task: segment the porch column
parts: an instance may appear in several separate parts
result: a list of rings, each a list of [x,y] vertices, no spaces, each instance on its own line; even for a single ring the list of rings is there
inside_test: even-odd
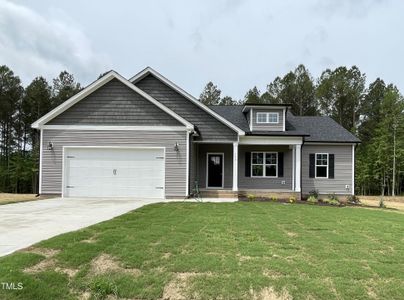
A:
[[[238,142],[234,142],[233,145],[233,179],[232,190],[234,191],[238,191]]]
[[[301,190],[301,145],[296,145],[295,148],[295,189],[296,192],[300,192]]]

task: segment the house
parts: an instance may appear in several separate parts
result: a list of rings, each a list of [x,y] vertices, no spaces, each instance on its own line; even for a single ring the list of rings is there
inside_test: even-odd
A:
[[[349,195],[354,193],[354,179],[355,147],[360,140],[328,117],[297,117],[290,112],[290,105],[205,106],[192,96],[156,71],[148,67],[128,80],[112,70],[31,125],[40,131],[40,194],[60,194],[64,197],[86,197],[181,198],[189,196],[196,184],[202,192],[209,196],[219,196],[225,193],[236,195],[240,193],[266,194],[275,193],[285,197],[306,195],[314,189],[321,194]]]

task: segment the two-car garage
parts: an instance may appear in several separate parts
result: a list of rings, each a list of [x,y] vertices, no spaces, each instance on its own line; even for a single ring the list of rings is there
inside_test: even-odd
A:
[[[165,194],[165,148],[150,147],[146,148],[130,147],[125,148],[119,147],[63,147],[63,180],[62,184],[64,197],[120,197],[143,198],[154,198],[163,199]]]

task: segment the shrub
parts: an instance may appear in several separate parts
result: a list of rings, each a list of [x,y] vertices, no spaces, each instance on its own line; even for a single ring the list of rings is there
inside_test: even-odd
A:
[[[291,196],[290,198],[289,196],[289,203],[293,203],[297,201],[295,200],[297,200],[295,196]]]
[[[309,192],[309,196],[312,196],[316,198],[317,200],[319,196],[319,194],[318,190],[312,190]]]
[[[279,201],[277,200],[279,199],[275,196],[271,196],[271,200],[275,202]]]
[[[336,197],[335,193],[331,194],[330,194],[326,197],[330,200],[335,200],[339,202],[339,200],[337,196]]]
[[[254,194],[249,194],[248,193],[247,198],[249,201],[253,201],[257,198],[256,197]]]
[[[331,199],[327,198],[323,200],[323,203],[330,204],[328,205],[333,205],[337,206],[341,204],[340,203],[338,200],[334,199]]]
[[[385,206],[383,197],[381,197],[379,201],[379,208],[386,208],[386,206]]]
[[[318,203],[318,200],[315,196],[311,195],[307,200],[307,202],[313,204]]]
[[[361,203],[359,199],[356,195],[351,195],[347,196],[347,203],[354,204],[359,205],[357,204],[361,204]]]

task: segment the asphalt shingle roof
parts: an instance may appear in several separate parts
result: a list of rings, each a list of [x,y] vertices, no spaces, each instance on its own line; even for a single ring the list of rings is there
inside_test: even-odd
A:
[[[242,105],[237,105],[235,106],[210,106],[208,107],[244,131],[249,135],[286,136],[305,136],[305,141],[314,142],[346,142],[355,143],[360,142],[360,140],[343,127],[333,120],[332,118],[324,116],[295,116],[289,112],[288,112],[286,120],[286,132],[260,131],[250,131],[247,119],[245,115],[242,111],[243,107]]]

